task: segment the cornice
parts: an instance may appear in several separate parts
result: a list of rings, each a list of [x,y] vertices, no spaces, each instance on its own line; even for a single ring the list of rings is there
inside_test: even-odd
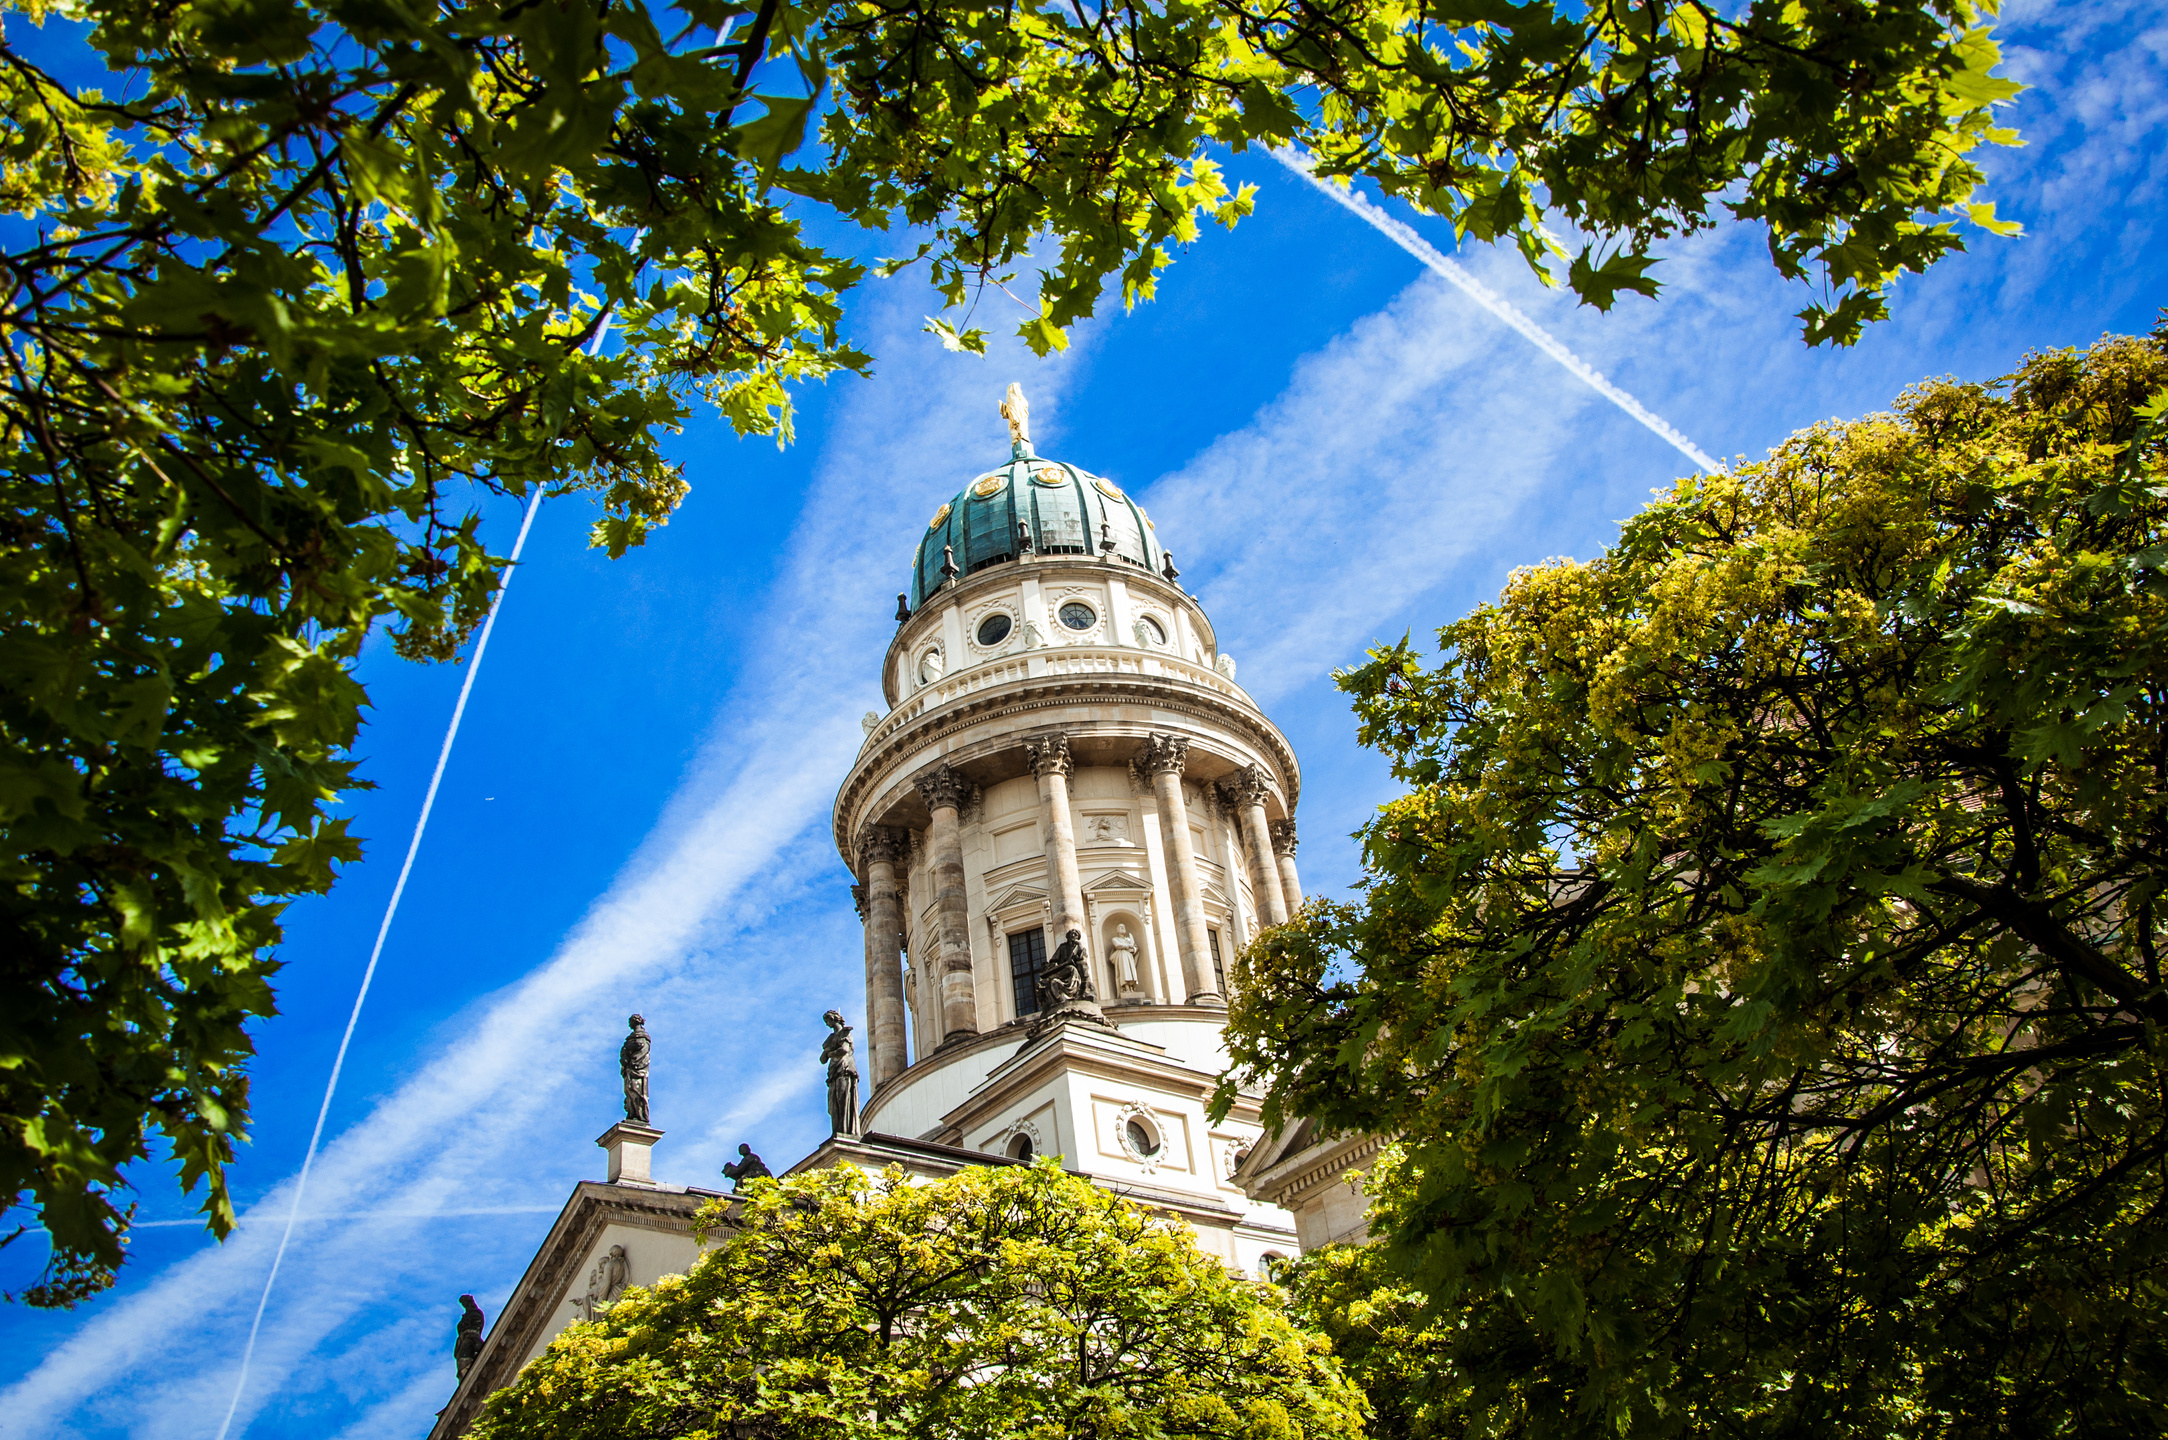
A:
[[[1287,1157],[1257,1176],[1251,1193],[1291,1211],[1297,1202],[1328,1184],[1337,1183],[1351,1169],[1375,1156],[1386,1144],[1384,1137],[1361,1134],[1344,1136],[1315,1145],[1294,1156]]]
[[[1010,1021],[951,1047],[923,1055],[872,1091],[860,1111],[864,1123],[875,1110],[913,1083],[981,1051],[1006,1045],[1021,1048],[1028,1039],[1033,1017]],[[1220,1028],[1225,1026],[1227,1012],[1222,1008],[1179,1004],[1143,1004],[1107,1006],[1107,1017],[1122,1031],[1127,1023],[1176,1021],[1203,1022]],[[1234,1114],[1239,1117],[1257,1109],[1256,1099],[1245,1097],[1238,1100]],[[1149,1045],[1155,1043],[1133,1035],[1134,1042]]]
[[[1205,722],[1200,733],[1186,737],[1209,746],[1213,726],[1232,733],[1273,757],[1286,788],[1283,804],[1293,814],[1299,799],[1300,771],[1291,745],[1262,711],[1241,706],[1189,683],[1164,676],[1094,673],[1038,676],[969,693],[900,727],[877,748],[860,756],[839,790],[832,814],[835,844],[848,865],[853,857],[850,820],[867,797],[903,762],[939,741],[1001,714],[1023,715],[1096,699],[1147,704],[1157,710]],[[1021,751],[1028,737],[1021,729],[989,754],[1012,748]],[[1153,720],[1139,730],[1139,742],[1150,729],[1166,730],[1166,722]]]

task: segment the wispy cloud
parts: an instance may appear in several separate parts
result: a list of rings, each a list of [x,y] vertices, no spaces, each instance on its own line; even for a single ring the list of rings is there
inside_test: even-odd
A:
[[[1276,161],[1326,197],[1393,242],[1504,325],[1516,332],[1576,378],[1705,470],[1712,471],[1723,468],[1679,430],[1566,346],[1563,342],[1423,238],[1412,226],[1391,216],[1357,190],[1318,178],[1312,160],[1285,147],[1270,151]]]
[[[1421,594],[1444,584],[1463,560],[1487,553],[1530,495],[1555,479],[1573,420],[1594,398],[1457,292],[1427,277],[1298,367],[1288,387],[1253,419],[1144,492],[1161,534],[1186,559],[1222,637],[1237,654],[1239,681],[1263,703],[1316,681]]]
[[[532,1175],[556,1173],[589,1139],[575,1101],[607,1076],[627,1006],[662,999],[678,1032],[715,1037],[701,1070],[708,1092],[740,1095],[718,1121],[669,1156],[666,1174],[709,1165],[739,1133],[804,1093],[811,1064],[795,1038],[752,1017],[807,1004],[804,994],[854,995],[856,942],[810,945],[778,923],[817,875],[841,883],[823,821],[834,787],[863,738],[856,717],[875,700],[868,661],[885,641],[883,600],[926,503],[1000,442],[991,406],[1013,370],[933,352],[899,310],[882,327],[909,361],[847,401],[819,460],[817,482],[769,601],[772,643],[732,693],[706,750],[648,842],[542,967],[470,1011],[408,1082],[323,1149],[309,1187],[312,1212],[371,1215],[370,1224],[311,1225],[297,1240],[266,1318],[240,1415],[243,1423],[271,1404],[289,1417],[352,1420],[351,1434],[416,1433],[447,1394],[442,1293],[449,1253],[471,1274],[507,1244],[486,1225],[445,1219],[532,1207]],[[290,1190],[267,1194],[231,1241],[181,1262],[80,1330],[5,1393],[9,1434],[126,1432],[150,1440],[204,1436],[224,1411],[243,1334],[275,1242]],[[1060,363],[1034,379],[1035,401],[1056,402]],[[658,1115],[667,1115],[672,1083],[658,1076]],[[515,1257],[496,1254],[496,1273],[518,1274]],[[366,1373],[369,1382],[342,1394],[347,1378]]]

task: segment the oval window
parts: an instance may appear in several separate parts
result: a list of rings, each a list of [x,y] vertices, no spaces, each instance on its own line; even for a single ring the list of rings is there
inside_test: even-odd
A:
[[[1011,1140],[1006,1153],[1012,1158],[1022,1161],[1032,1160],[1034,1152],[1031,1137],[1027,1134],[1019,1133]]]
[[[1135,1153],[1147,1159],[1157,1154],[1159,1147],[1158,1139],[1141,1120],[1132,1119],[1126,1123],[1125,1132],[1128,1144]]]
[[[1140,618],[1140,623],[1152,644],[1163,646],[1168,643],[1168,635],[1166,629],[1158,619],[1148,614]]]
[[[1058,613],[1061,622],[1068,628],[1078,631],[1090,630],[1096,623],[1097,619],[1095,610],[1089,605],[1078,601],[1070,601],[1060,606]]]
[[[983,646],[994,646],[1006,639],[1012,628],[1011,617],[1005,613],[998,612],[988,615],[981,620],[976,632],[977,642]]]

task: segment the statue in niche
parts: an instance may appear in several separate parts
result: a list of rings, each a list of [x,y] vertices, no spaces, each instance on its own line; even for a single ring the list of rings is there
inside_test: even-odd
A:
[[[839,1011],[829,1010],[823,1017],[831,1032],[820,1051],[820,1059],[827,1064],[828,1105],[833,1134],[853,1136],[858,1135],[858,1073],[855,1066],[852,1031]]]
[[[632,1014],[627,1022],[630,1032],[621,1047],[620,1060],[626,1120],[642,1126],[650,1124],[648,1089],[651,1049],[651,1041],[640,1014]]]
[[[722,1174],[733,1182],[733,1193],[743,1190],[749,1181],[760,1178],[773,1178],[772,1172],[757,1154],[751,1151],[748,1144],[741,1143],[737,1148],[740,1158],[737,1162],[727,1163],[722,1167]]]
[[[459,1296],[462,1312],[456,1324],[454,1352],[456,1375],[459,1380],[464,1380],[483,1348],[484,1315],[471,1293]]]
[[[1141,989],[1137,959],[1138,947],[1125,923],[1118,923],[1109,946],[1114,967],[1117,987],[1123,994],[1134,994]]]
[[[1042,971],[1038,988],[1039,1007],[1042,1013],[1050,1013],[1075,1002],[1095,1000],[1080,930],[1072,928]]]

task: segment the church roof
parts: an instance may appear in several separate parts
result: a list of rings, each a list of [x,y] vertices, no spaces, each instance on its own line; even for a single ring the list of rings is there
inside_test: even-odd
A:
[[[1110,481],[1064,462],[1037,457],[1027,441],[1017,441],[1008,462],[973,479],[933,515],[917,549],[909,597],[914,610],[945,583],[944,566],[952,564],[959,577],[1018,557],[1021,523],[1028,528],[1030,548],[1037,554],[1099,554],[1111,540],[1113,558],[1156,571],[1164,564],[1164,552],[1143,509]]]

